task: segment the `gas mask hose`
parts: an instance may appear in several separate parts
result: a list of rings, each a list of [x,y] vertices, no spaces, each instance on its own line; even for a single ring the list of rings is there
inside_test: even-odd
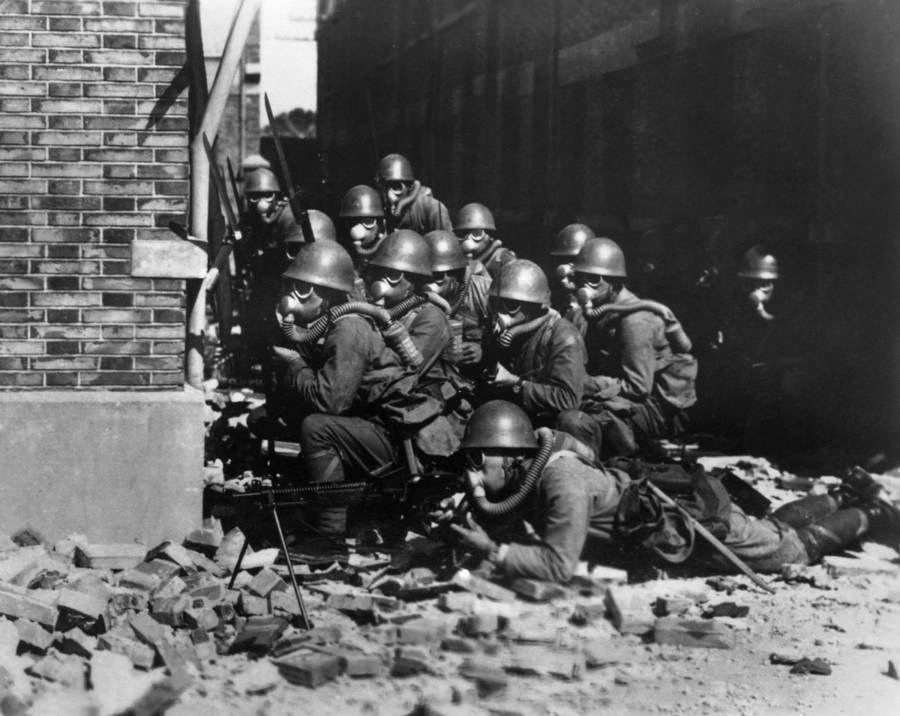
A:
[[[548,428],[540,428],[536,431],[540,447],[523,480],[516,492],[500,502],[490,502],[482,486],[475,487],[472,491],[471,497],[476,510],[486,515],[493,516],[505,515],[518,508],[531,493],[552,452],[554,437],[553,431]]]
[[[765,305],[765,296],[764,289],[757,289],[750,293],[750,299],[754,306],[756,313],[764,320],[769,321],[774,320],[774,316],[767,311]]]
[[[609,303],[596,307],[588,303],[583,309],[586,317],[592,321],[597,320],[609,314],[626,315],[638,311],[649,311],[659,316],[664,322],[666,336],[672,348],[678,353],[687,353],[691,351],[692,343],[679,321],[668,307],[656,301],[643,299],[630,303],[623,304]]]
[[[550,313],[546,312],[541,315],[529,321],[515,325],[502,331],[497,339],[498,345],[504,349],[509,349],[515,339],[522,335],[532,332],[540,327],[545,322],[550,318]]]

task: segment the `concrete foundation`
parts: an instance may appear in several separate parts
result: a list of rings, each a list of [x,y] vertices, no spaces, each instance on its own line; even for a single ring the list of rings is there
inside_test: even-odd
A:
[[[135,540],[151,546],[167,538],[180,541],[187,532],[201,523],[202,471],[204,452],[203,398],[201,392],[25,391],[0,394],[0,534],[10,534],[29,523],[53,542],[75,532],[86,535],[92,542],[127,542]]]

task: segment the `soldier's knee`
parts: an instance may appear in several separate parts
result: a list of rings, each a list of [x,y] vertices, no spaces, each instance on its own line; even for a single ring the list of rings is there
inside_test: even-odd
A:
[[[310,414],[303,419],[300,426],[300,438],[304,451],[308,451],[320,446],[324,443],[328,443],[331,432],[332,422],[333,416],[325,414]]]

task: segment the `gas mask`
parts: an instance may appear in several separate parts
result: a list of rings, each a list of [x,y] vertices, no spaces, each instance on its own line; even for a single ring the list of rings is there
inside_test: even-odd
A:
[[[426,292],[434,293],[446,299],[450,299],[454,296],[459,285],[459,279],[450,272],[433,272],[432,277],[432,281],[425,285]]]
[[[510,490],[519,482],[523,468],[523,460],[519,457],[473,450],[469,450],[465,452],[466,469],[479,477],[487,495],[492,498]]]
[[[397,207],[401,200],[409,193],[410,183],[398,180],[391,180],[387,181],[383,180],[381,182],[382,197],[386,206],[395,217],[397,214]]]
[[[265,192],[263,193],[254,193],[247,196],[247,203],[258,219],[265,225],[271,225],[277,220],[282,204],[279,196],[277,192]]]
[[[365,219],[353,225],[350,230],[349,234],[351,240],[355,246],[360,246],[367,248],[376,242],[380,234],[377,219]]]
[[[287,241],[284,243],[285,253],[286,257],[288,261],[292,261],[296,257],[304,243],[305,242],[299,241]]]
[[[601,277],[589,274],[577,273],[574,276],[573,286],[577,286],[576,299],[580,306],[586,307],[600,305],[609,301],[612,295],[612,286]]]
[[[390,308],[399,303],[413,292],[414,285],[402,271],[380,267],[371,267],[367,274],[366,281],[366,286],[373,303],[379,306]]]
[[[774,282],[770,280],[764,281],[761,280],[750,283],[749,288],[748,299],[750,303],[754,308],[759,316],[765,320],[773,320],[774,316],[767,311],[767,305],[770,301],[774,292]]]
[[[493,332],[497,337],[510,329],[527,321],[527,317],[525,309],[520,301],[508,299],[492,297],[491,302],[491,312],[494,318],[493,327]]]
[[[556,272],[560,285],[566,292],[574,292],[576,289],[573,279],[574,274],[573,263],[569,263],[565,264],[557,265]]]
[[[469,260],[478,259],[490,245],[490,237],[484,229],[466,230],[465,234],[461,236],[461,248]]]
[[[290,318],[298,325],[306,326],[326,312],[328,308],[324,299],[317,294],[314,285],[302,281],[292,280],[286,280],[283,295],[278,305],[277,311],[282,320]]]

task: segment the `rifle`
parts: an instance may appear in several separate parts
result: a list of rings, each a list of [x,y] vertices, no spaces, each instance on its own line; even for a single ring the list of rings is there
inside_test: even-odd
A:
[[[305,205],[300,194],[295,188],[290,173],[283,147],[275,126],[275,119],[267,93],[264,96],[264,103],[278,158],[281,174],[281,178],[286,188],[290,207],[294,218],[298,223],[307,241],[312,243],[315,239],[309,217],[308,209]]]
[[[238,207],[239,213],[240,215],[242,206],[241,197],[232,164],[229,157],[226,157],[226,165],[233,194]]]
[[[209,162],[211,175],[221,204],[224,208],[228,232],[212,265],[219,270],[223,267],[232,249],[235,242],[241,240],[242,234],[233,208],[227,193],[226,186],[219,167],[215,160],[215,154],[204,131],[202,139],[205,151]]]

